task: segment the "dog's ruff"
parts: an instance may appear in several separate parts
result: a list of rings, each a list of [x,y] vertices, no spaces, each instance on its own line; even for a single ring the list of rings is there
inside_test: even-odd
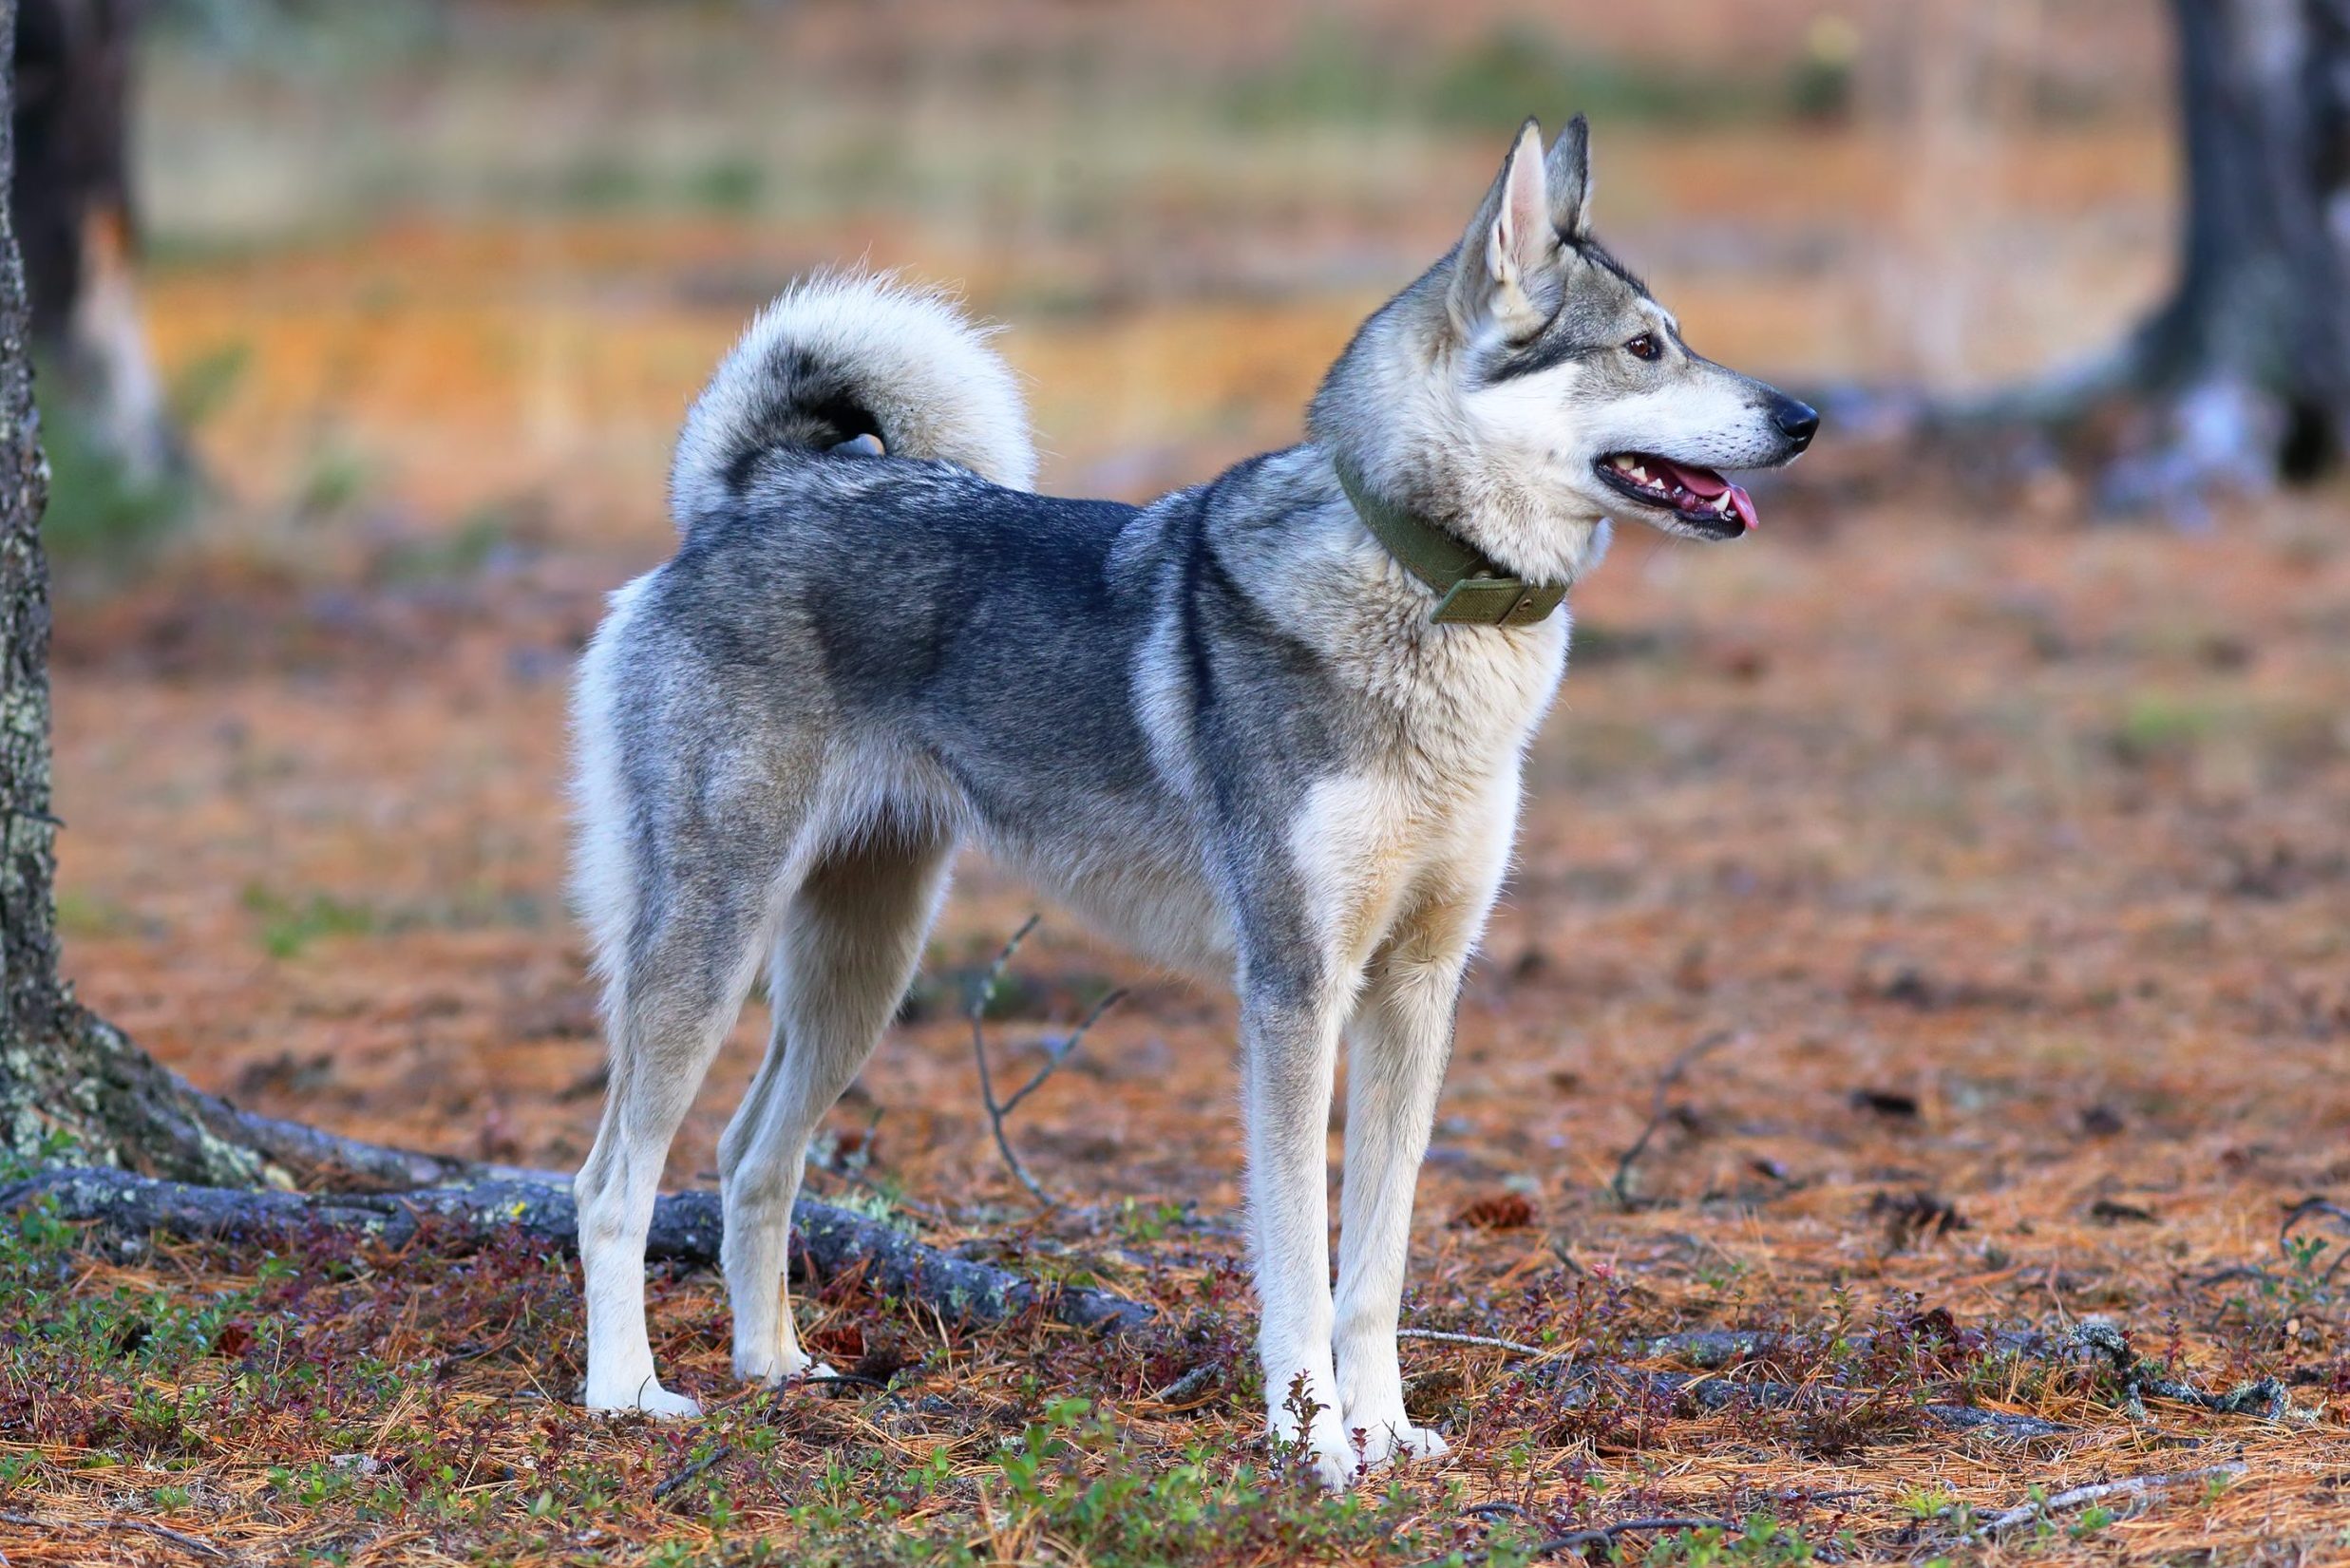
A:
[[[1710,467],[1785,462],[1810,438],[1810,410],[1686,350],[1668,313],[1588,238],[1585,139],[1579,120],[1547,157],[1529,123],[1457,249],[1365,323],[1315,398],[1307,441],[1141,508],[1029,494],[1033,457],[1014,376],[948,302],[885,278],[835,274],[802,284],[758,318],[692,408],[671,485],[682,542],[674,558],[617,593],[577,679],[577,894],[602,975],[613,1070],[600,1131],[577,1182],[588,1314],[587,1404],[676,1415],[695,1407],[658,1384],[643,1318],[643,1241],[668,1146],[764,959],[775,1020],[769,1050],[719,1148],[736,1374],[781,1381],[810,1370],[783,1295],[786,1232],[809,1134],[870,1053],[912,976],[958,842],[976,841],[1154,961],[1233,980],[1240,999],[1250,1215],[1268,1415],[1332,1484],[1396,1454],[1440,1454],[1444,1442],[1406,1417],[1394,1337],[1414,1186],[1450,1045],[1459,980],[1501,883],[1518,814],[1523,754],[1564,671],[1567,615],[1514,626],[1431,624],[1430,590],[1374,539],[1338,484],[1335,463],[1529,582],[1571,584],[1601,556],[1611,512],[1700,538],[1740,521],[1709,501]],[[1340,1040],[1351,1052],[1338,1277],[1332,1293],[1324,1143]],[[1648,454],[1707,493],[1642,499],[1622,489],[1620,455]]]

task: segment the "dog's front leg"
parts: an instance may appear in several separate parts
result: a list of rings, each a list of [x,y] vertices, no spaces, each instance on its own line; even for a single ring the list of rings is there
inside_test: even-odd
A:
[[[1260,1348],[1269,1416],[1275,1433],[1305,1445],[1318,1478],[1331,1486],[1343,1485],[1359,1462],[1346,1428],[1333,1361],[1333,1306],[1329,1274],[1327,1136],[1338,1035],[1346,995],[1317,965],[1299,962],[1297,953],[1260,953],[1243,958],[1241,990],[1250,1225],[1261,1314]]]
[[[1343,1181],[1340,1269],[1336,1322],[1336,1361],[1346,1428],[1360,1438],[1364,1464],[1374,1466],[1400,1453],[1431,1458],[1447,1450],[1439,1434],[1412,1425],[1405,1414],[1395,1335],[1416,1184],[1450,1047],[1453,1016],[1469,943],[1449,931],[1431,942],[1431,932],[1407,925],[1372,964],[1369,984],[1352,1027]]]

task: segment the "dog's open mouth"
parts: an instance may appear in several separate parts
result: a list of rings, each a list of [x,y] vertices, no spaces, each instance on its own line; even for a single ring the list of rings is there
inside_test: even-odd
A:
[[[1715,470],[1643,453],[1619,453],[1601,460],[1596,466],[1601,476],[1624,494],[1650,506],[1671,512],[1678,520],[1714,538],[1734,538],[1759,525],[1758,514],[1748,493]]]

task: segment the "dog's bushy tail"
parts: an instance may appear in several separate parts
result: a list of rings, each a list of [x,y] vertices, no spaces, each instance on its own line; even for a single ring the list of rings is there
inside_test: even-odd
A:
[[[760,312],[688,413],[672,471],[672,511],[681,531],[691,532],[698,520],[736,504],[766,469],[871,437],[891,456],[942,460],[963,466],[998,484],[1024,489],[1033,482],[1035,461],[1022,396],[1013,371],[987,342],[992,331],[970,322],[953,297],[882,274],[831,271],[804,279]]]

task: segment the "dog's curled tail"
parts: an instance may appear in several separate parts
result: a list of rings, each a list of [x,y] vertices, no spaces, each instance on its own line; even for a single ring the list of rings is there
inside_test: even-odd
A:
[[[905,284],[892,275],[831,271],[803,279],[762,311],[723,361],[685,419],[672,472],[672,512],[683,532],[701,519],[737,503],[769,464],[793,463],[870,437],[890,456],[941,460],[963,466],[998,484],[1024,489],[1033,482],[1035,461],[1022,397],[1013,371],[986,341],[993,331],[969,321],[951,295]]]

